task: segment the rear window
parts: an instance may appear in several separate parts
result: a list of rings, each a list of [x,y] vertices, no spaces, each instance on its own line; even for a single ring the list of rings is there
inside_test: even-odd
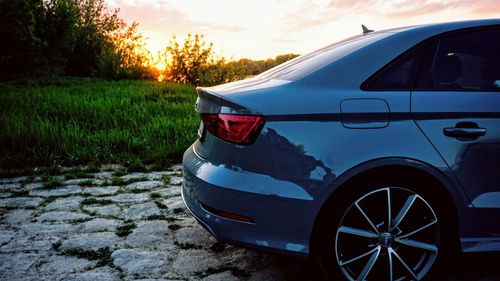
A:
[[[341,58],[361,48],[390,35],[392,33],[386,32],[377,32],[351,37],[318,50],[308,54],[300,56],[296,58],[275,67],[257,76],[261,78],[291,80],[296,80],[325,66],[336,60]]]

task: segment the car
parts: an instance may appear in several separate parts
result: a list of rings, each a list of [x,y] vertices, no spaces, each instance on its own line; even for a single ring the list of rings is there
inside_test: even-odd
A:
[[[197,140],[184,152],[182,196],[185,204],[195,218],[220,242],[316,261],[325,277],[334,280],[419,280],[431,277],[435,267],[446,264],[455,253],[500,251],[500,18],[423,25],[377,31],[363,27],[363,33],[294,59],[249,79],[212,87],[198,87],[196,108],[201,120]]]

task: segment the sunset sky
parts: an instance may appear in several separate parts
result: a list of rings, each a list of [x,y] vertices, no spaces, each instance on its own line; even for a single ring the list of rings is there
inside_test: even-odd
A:
[[[287,53],[295,53],[304,54],[341,39],[361,33],[361,23],[376,30],[394,27],[436,22],[485,18],[500,18],[500,0],[363,0],[190,0],[107,0],[109,8],[120,8],[120,17],[129,23],[133,21],[139,22],[139,29],[147,39],[147,48],[154,53],[166,46],[173,34],[182,39],[187,33],[205,34],[207,41],[213,42],[217,53],[231,59],[247,58],[256,59],[264,59]]]

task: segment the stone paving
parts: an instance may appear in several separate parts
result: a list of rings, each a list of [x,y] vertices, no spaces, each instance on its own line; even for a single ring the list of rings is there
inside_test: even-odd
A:
[[[82,178],[65,180],[63,175],[54,177],[62,186],[47,187],[40,177],[32,179],[22,177],[0,180],[0,216],[1,221],[0,236],[0,280],[153,280],[281,280],[281,273],[272,271],[273,257],[217,243],[186,211],[180,196],[182,177],[180,166],[176,165],[167,171],[144,173],[132,173],[117,177],[113,171],[101,171]]]
[[[84,174],[84,178],[65,179],[63,175],[43,179],[39,177],[19,177],[0,180],[0,280],[202,280],[206,281],[227,280],[265,281],[282,280],[316,280],[315,275],[305,263],[254,252],[218,243],[187,213],[180,197],[180,186],[182,182],[181,168],[177,164],[166,171],[124,174],[122,166],[102,166],[101,171]],[[464,278],[447,277],[439,280],[500,280],[497,269],[493,269],[493,273],[482,274],[479,279],[462,274]]]

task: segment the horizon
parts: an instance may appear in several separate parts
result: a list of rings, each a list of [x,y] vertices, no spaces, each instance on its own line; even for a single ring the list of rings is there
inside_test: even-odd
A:
[[[380,0],[311,0],[296,0],[292,1],[274,0],[259,0],[248,2],[228,0],[198,1],[194,0],[105,0],[110,9],[120,8],[119,16],[129,24],[135,21],[139,23],[138,29],[144,36],[147,49],[156,57],[158,52],[165,49],[174,34],[181,42],[187,34],[204,34],[206,42],[212,42],[216,54],[231,60],[246,58],[254,60],[262,60],[289,53],[300,54],[308,53],[327,45],[354,35],[361,34],[361,24],[375,30],[448,21],[468,20],[500,17],[500,6],[497,0],[488,0],[477,2],[470,0],[428,0],[416,2],[409,0],[386,1]]]

